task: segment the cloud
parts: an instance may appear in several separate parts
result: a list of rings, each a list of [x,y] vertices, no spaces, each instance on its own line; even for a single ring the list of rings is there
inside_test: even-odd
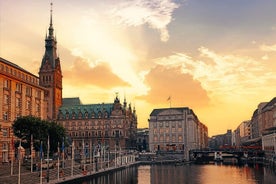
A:
[[[63,74],[64,82],[76,86],[85,86],[90,85],[97,86],[103,88],[111,88],[119,86],[123,86],[125,87],[130,85],[126,82],[122,80],[116,75],[113,73],[109,65],[105,63],[102,62],[97,65],[93,67],[91,67],[87,61],[81,58],[77,58],[74,62],[70,69],[68,70],[63,71]]]
[[[117,5],[111,12],[111,16],[118,18],[118,23],[129,26],[139,26],[145,24],[149,25],[151,28],[159,30],[160,34],[160,39],[165,42],[169,40],[169,34],[167,28],[168,24],[172,21],[172,14],[175,9],[179,7],[179,5],[169,0],[135,0],[123,2]]]
[[[167,68],[176,68],[180,67],[182,73],[191,75],[194,80],[200,81],[203,88],[207,91],[210,98],[216,99],[233,100],[233,98],[237,99],[242,98],[245,100],[250,96],[261,94],[265,94],[265,91],[269,89],[271,84],[268,82],[276,79],[276,74],[267,68],[261,63],[252,58],[241,56],[219,54],[204,47],[198,48],[199,54],[199,59],[193,58],[183,53],[176,53],[170,56],[156,59],[155,63],[163,66]]]
[[[167,103],[167,99],[170,95],[172,99],[172,106],[186,106],[195,107],[204,106],[208,104],[209,99],[206,92],[198,81],[194,80],[191,75],[187,74],[183,74],[180,67],[172,68],[168,68],[158,65],[152,69],[145,77],[145,83],[149,85],[151,89],[150,89],[148,95],[139,97],[139,99],[144,99],[148,102],[154,104]]]
[[[261,45],[260,48],[262,51],[271,52],[275,52],[276,50],[276,44],[272,45]]]

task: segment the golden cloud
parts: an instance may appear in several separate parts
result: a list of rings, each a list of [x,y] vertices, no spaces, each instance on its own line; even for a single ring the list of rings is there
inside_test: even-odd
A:
[[[68,70],[63,71],[63,78],[65,83],[68,83],[73,84],[76,86],[84,86],[91,85],[103,88],[110,88],[108,89],[118,86],[130,86],[129,84],[121,79],[116,75],[113,73],[109,65],[105,63],[102,62],[95,66],[96,67],[91,67],[87,61],[80,58],[77,58],[73,63],[72,67]]]
[[[204,90],[199,82],[193,79],[191,75],[187,74],[183,74],[181,71],[181,67],[168,68],[164,66],[158,65],[150,71],[145,77],[145,81],[148,86],[149,84],[150,88],[148,95],[139,97],[147,101],[153,104],[167,103],[168,96],[171,96],[172,102],[172,106],[180,106],[199,107],[206,106],[209,102],[209,98],[206,91]]]

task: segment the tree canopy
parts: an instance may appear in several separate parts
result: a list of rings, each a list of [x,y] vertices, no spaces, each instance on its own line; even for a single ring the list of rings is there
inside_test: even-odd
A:
[[[22,146],[25,148],[30,147],[31,143],[31,136],[33,139],[33,145],[35,150],[38,151],[40,150],[40,145],[42,140],[43,150],[45,151],[47,147],[47,143],[48,137],[49,135],[50,152],[53,153],[57,151],[58,143],[62,143],[64,140],[66,133],[65,129],[64,127],[59,125],[55,122],[50,121],[42,120],[40,118],[32,116],[24,116],[16,119],[12,125],[14,134],[16,136],[22,140]]]

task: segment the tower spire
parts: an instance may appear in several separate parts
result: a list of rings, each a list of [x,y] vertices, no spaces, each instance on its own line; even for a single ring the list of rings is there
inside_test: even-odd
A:
[[[53,12],[53,4],[51,1],[51,5],[50,3],[51,6],[50,11],[50,25],[48,31],[49,29],[49,35],[48,36],[50,37],[54,37],[53,32],[54,31],[53,26],[52,16]]]
[[[52,1],[51,3],[50,6],[51,4],[50,15],[50,27],[52,27],[52,16],[53,8],[52,10],[53,5]]]
[[[48,90],[48,95],[45,99],[49,105],[48,106],[49,111],[47,113],[47,117],[50,119],[54,119],[56,118],[58,113],[58,109],[62,104],[62,73],[61,69],[60,60],[57,53],[57,42],[55,34],[54,36],[53,19],[53,4],[51,1],[50,6],[50,24],[48,30],[48,35],[46,30],[45,47],[45,51],[44,55],[42,59],[41,66],[39,72],[40,85],[44,87]]]

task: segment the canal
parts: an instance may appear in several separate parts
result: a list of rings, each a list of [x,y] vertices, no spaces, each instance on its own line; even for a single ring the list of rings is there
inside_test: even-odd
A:
[[[255,167],[226,165],[217,165],[211,164],[209,165],[182,165],[178,166],[172,165],[146,165],[134,166],[118,171],[100,176],[94,177],[85,181],[79,182],[73,182],[71,183],[90,184],[267,184],[271,184],[276,182],[276,176],[275,172],[271,169],[266,167],[256,166]]]

